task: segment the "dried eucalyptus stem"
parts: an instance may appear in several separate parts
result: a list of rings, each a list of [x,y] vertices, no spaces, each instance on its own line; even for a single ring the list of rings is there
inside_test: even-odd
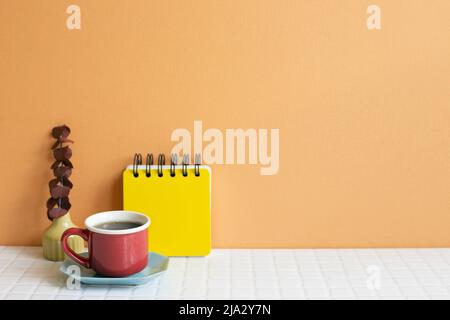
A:
[[[65,125],[52,128],[52,136],[57,140],[52,147],[53,153],[55,160],[51,167],[53,171],[55,178],[49,182],[49,187],[51,196],[47,202],[47,215],[50,220],[63,216],[67,213],[71,206],[68,196],[73,185],[69,178],[72,172],[73,166],[70,160],[72,155],[72,151],[68,145],[74,142],[68,138],[71,129]]]

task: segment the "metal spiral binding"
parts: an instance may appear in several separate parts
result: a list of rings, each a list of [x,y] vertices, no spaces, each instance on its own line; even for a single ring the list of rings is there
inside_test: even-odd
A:
[[[165,155],[163,154],[159,154],[158,159],[158,176],[161,177],[163,176],[163,165],[165,165]]]
[[[200,172],[199,168],[201,163],[201,155],[199,154],[195,154],[194,161],[195,166],[194,168],[195,176],[198,177],[200,176]]]
[[[142,165],[142,155],[139,153],[135,153],[133,162],[133,166],[132,173],[135,178],[139,177],[139,166]],[[151,167],[154,163],[153,154],[148,152],[146,159],[145,169],[145,173],[146,177],[151,177]],[[188,177],[188,168],[190,160],[189,154],[184,154],[182,160],[181,164],[182,168],[181,169],[183,177]],[[176,172],[176,167],[178,164],[178,154],[172,154],[170,164],[170,176],[175,178]],[[165,164],[165,154],[158,154],[158,160],[157,167],[158,177],[163,177],[163,167]],[[199,177],[200,175],[201,155],[197,153],[194,157],[194,173],[196,177]]]
[[[172,154],[171,157],[170,171],[170,175],[171,177],[175,177],[175,166],[177,165],[178,157],[177,159],[177,154]]]
[[[187,169],[187,168],[189,164],[189,154],[185,154],[183,157],[182,162],[182,173],[183,177],[187,177],[188,174]]]
[[[142,164],[142,155],[140,153],[136,153],[134,156],[133,165],[133,175],[135,178],[139,177],[138,166]]]
[[[153,165],[153,154],[149,153],[151,154],[147,154],[146,165],[145,171],[146,173],[146,177],[151,177],[151,165]]]

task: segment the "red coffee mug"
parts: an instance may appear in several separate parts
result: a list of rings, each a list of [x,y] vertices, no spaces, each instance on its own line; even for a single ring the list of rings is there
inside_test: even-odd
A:
[[[65,231],[61,238],[61,242],[64,252],[74,261],[87,268],[91,268],[96,272],[104,276],[119,277],[127,276],[138,272],[142,270],[147,266],[148,257],[147,229],[150,224],[150,220],[147,216],[140,213],[128,211],[109,211],[95,214],[87,218],[85,222],[87,229],[71,228]],[[79,236],[88,242],[88,257],[84,257],[76,253],[68,245],[67,238],[74,235]],[[133,228],[118,230],[104,229],[96,227],[102,224],[111,222],[115,223],[126,222],[131,222],[140,225]]]

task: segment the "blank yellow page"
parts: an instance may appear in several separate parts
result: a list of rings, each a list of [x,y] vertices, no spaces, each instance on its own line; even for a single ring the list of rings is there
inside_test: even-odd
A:
[[[134,177],[131,165],[123,173],[123,202],[124,210],[136,211],[146,214],[151,220],[148,239],[149,245],[149,251],[155,252],[169,256],[203,256],[209,254],[211,247],[211,171],[209,166],[200,166],[200,176],[196,177],[194,173],[194,166],[188,166],[187,177],[182,176],[181,166],[176,166],[174,178],[170,176],[170,166],[166,165],[163,169],[163,176],[158,178],[157,166],[151,166],[151,176],[147,177],[145,173],[145,166],[138,166],[139,177]]]

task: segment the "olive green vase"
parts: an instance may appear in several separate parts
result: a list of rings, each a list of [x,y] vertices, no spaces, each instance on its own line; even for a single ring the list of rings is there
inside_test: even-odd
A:
[[[68,229],[73,227],[77,227],[72,221],[70,215],[70,211],[68,213],[60,217],[53,220],[52,223],[45,231],[42,238],[43,254],[46,259],[53,261],[62,261],[66,258],[62,248],[60,240],[63,232]],[[68,238],[68,244],[75,252],[80,253],[84,251],[84,240],[81,238],[76,236],[72,236]]]

